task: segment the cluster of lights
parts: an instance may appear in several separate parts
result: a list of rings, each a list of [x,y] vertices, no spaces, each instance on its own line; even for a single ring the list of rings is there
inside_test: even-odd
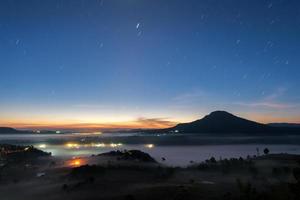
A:
[[[101,135],[103,133],[101,132],[94,132],[91,134],[96,135]]]
[[[112,143],[108,146],[113,147],[123,146],[122,145],[121,143],[115,144],[116,143]]]
[[[94,147],[106,147],[106,144],[102,143],[95,143],[97,144],[92,143],[91,146]]]
[[[111,147],[113,148],[122,146],[124,144],[120,143],[112,143],[108,144],[102,143],[97,143],[85,144],[81,145],[77,143],[68,143],[64,145],[68,148],[75,148],[77,149],[83,147],[96,147],[98,148]]]
[[[80,145],[76,143],[68,143],[67,142],[66,147],[71,148],[80,148]]]
[[[72,167],[78,167],[87,163],[86,162],[84,159],[74,157],[74,158],[71,159],[73,160],[68,161],[68,165]]]
[[[147,148],[153,148],[154,146],[154,144],[149,144],[145,145]]]
[[[45,144],[40,144],[38,147],[43,149],[47,147],[47,145]]]
[[[73,163],[74,165],[79,166],[81,164],[80,160],[75,160]]]

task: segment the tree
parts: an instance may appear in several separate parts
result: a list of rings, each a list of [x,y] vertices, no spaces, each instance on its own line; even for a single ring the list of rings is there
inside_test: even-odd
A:
[[[269,149],[267,148],[264,149],[264,153],[265,155],[269,154]]]
[[[213,157],[211,157],[210,160],[211,163],[216,163],[217,162],[215,158]]]

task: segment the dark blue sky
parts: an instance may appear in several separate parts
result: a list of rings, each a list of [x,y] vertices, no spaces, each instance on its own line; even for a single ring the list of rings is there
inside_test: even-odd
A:
[[[229,111],[261,122],[278,121],[300,122],[300,93],[298,87],[300,83],[300,2],[296,0],[279,0],[275,1],[251,0],[164,0],[160,1],[144,0],[116,0],[80,1],[54,0],[18,1],[2,0],[0,4],[0,93],[0,124],[48,124],[86,123],[99,124],[149,120],[160,121],[188,121],[198,118],[211,111],[219,109]]]

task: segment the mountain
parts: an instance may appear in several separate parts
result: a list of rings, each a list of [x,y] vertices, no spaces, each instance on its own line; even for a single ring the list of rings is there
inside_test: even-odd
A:
[[[17,130],[13,128],[7,127],[0,127],[0,134],[16,134],[31,133],[28,131],[23,131]]]
[[[300,124],[294,123],[270,123],[267,125],[274,127],[289,127],[300,128]]]
[[[32,133],[39,134],[58,134],[57,131],[45,130],[41,130],[37,132],[38,131],[23,130],[19,130],[9,127],[0,127],[0,134],[34,134]],[[63,132],[58,132],[61,133],[65,133],[65,131]]]
[[[300,134],[300,128],[290,127],[275,127],[268,125],[259,123],[238,117],[232,114],[225,111],[216,111],[211,113],[203,118],[189,123],[183,123],[179,124],[172,128],[164,129],[164,131],[168,132],[191,133],[203,133],[224,134],[278,134],[285,133]]]

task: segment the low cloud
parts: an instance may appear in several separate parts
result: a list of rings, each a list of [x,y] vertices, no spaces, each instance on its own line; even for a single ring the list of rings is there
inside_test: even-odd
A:
[[[287,102],[282,103],[279,101],[282,101],[282,96],[283,98],[285,94],[287,90],[287,89],[283,87],[279,87],[272,93],[268,95],[263,98],[253,102],[238,102],[234,104],[243,106],[252,107],[268,108],[275,109],[287,109],[292,108],[299,107],[299,104],[285,103]]]
[[[197,91],[193,91],[188,93],[184,93],[177,96],[173,98],[173,101],[178,104],[182,104],[191,103],[199,102],[202,98],[203,99],[208,96],[205,92],[200,90],[195,90]]]
[[[273,101],[281,97],[286,93],[287,89],[284,87],[280,87],[278,88],[272,93],[264,98],[266,101]]]
[[[284,109],[297,107],[297,105],[287,104],[282,103],[266,102],[256,102],[250,103],[242,102],[239,102],[235,103],[235,104],[243,106],[252,107],[262,107],[267,108],[280,109]]]
[[[136,123],[140,125],[140,126],[154,128],[164,128],[174,126],[178,123],[177,122],[171,121],[165,118],[145,118],[141,117],[136,120]]]

